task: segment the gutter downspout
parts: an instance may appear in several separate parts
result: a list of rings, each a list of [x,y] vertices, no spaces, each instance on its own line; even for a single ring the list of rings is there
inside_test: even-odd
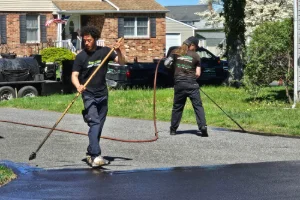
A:
[[[294,103],[292,106],[292,108],[295,108],[297,103],[299,99],[298,94],[298,15],[297,11],[298,7],[298,0],[294,0]]]

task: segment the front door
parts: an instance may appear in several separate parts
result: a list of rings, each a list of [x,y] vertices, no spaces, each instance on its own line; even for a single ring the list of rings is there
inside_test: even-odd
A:
[[[70,39],[73,45],[77,50],[79,46],[78,42],[77,37],[80,33],[80,15],[71,15],[64,27],[65,37],[66,40]]]
[[[78,15],[71,15],[66,25],[65,26],[65,33],[66,39],[71,39],[71,35],[73,32],[77,32],[80,28],[80,16]]]

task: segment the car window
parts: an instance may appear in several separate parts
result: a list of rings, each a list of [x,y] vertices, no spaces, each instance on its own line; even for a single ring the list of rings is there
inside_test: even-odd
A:
[[[201,59],[202,58],[212,58],[212,56],[209,52],[202,50],[204,51],[197,51],[197,52]]]

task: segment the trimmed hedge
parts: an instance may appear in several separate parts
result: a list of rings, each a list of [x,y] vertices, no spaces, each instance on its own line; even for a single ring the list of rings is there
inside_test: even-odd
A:
[[[60,64],[58,65],[62,65],[62,61],[65,60],[74,60],[75,58],[75,54],[74,54],[70,51],[64,48],[50,47],[48,48],[46,48],[41,51],[42,58],[42,62],[56,62]]]

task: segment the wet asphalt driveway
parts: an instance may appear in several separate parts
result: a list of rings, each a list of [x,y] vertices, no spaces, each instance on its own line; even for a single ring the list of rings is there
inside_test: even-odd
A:
[[[36,160],[28,161],[29,156],[38,146],[47,134],[49,130],[32,127],[0,122],[0,162],[10,166],[20,175],[18,179],[5,186],[0,188],[0,199],[201,199],[237,199],[300,199],[300,161],[300,139],[274,136],[270,137],[229,131],[209,127],[209,138],[202,138],[195,135],[196,125],[182,124],[179,128],[179,134],[175,136],[169,136],[169,122],[158,122],[159,139],[155,142],[149,143],[125,143],[101,139],[102,155],[111,161],[111,164],[101,169],[93,170],[83,161],[88,141],[87,136],[78,135],[54,131],[38,153]],[[104,136],[115,137],[125,139],[141,140],[154,138],[153,121],[108,117],[103,132]],[[52,127],[61,114],[55,112],[0,108],[0,120],[6,120]],[[88,128],[80,115],[67,114],[57,128],[80,132],[87,132]]]

